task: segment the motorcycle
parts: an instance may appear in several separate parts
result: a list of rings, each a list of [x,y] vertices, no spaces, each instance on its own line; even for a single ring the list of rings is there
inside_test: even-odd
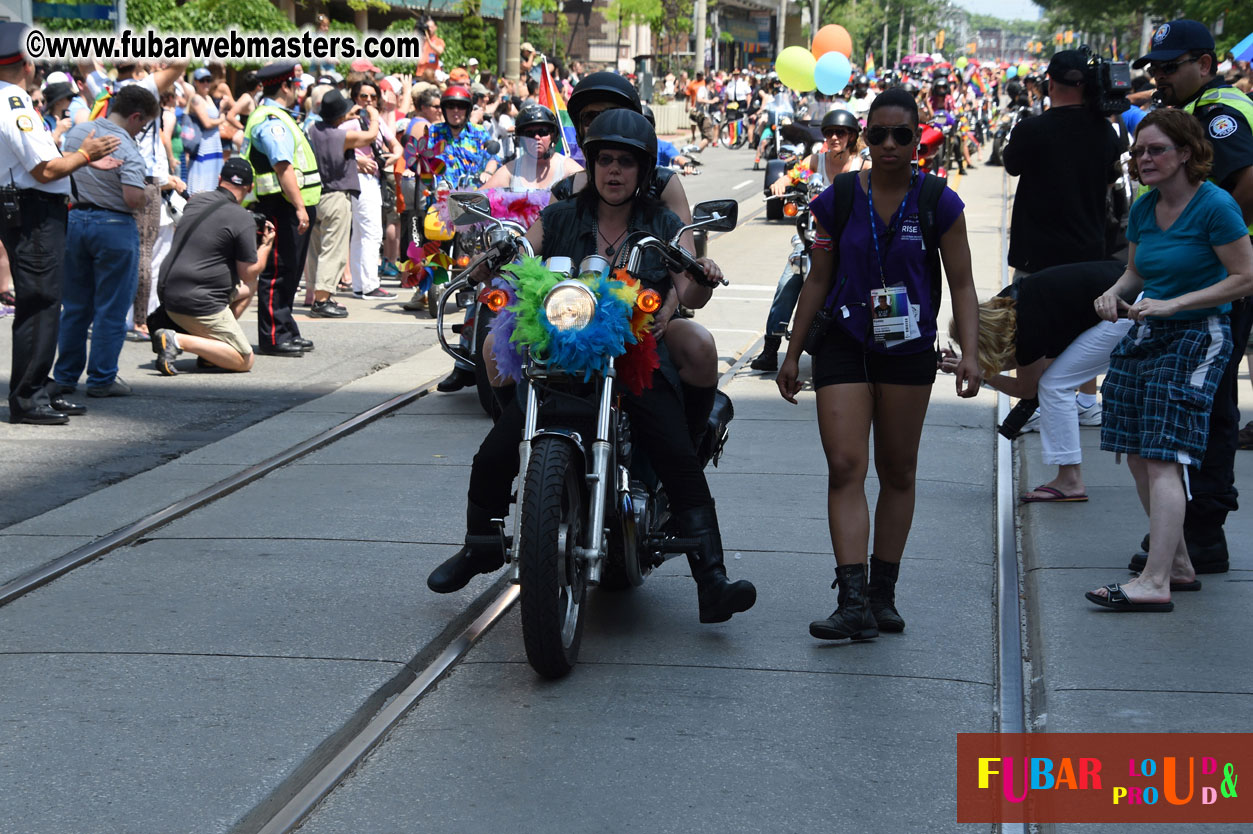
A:
[[[776,157],[769,160],[766,166],[763,187],[763,195],[769,198],[771,186],[795,164],[809,154],[818,152],[822,148],[823,139],[819,125],[811,123],[790,121],[777,129],[775,136],[778,147]],[[783,220],[782,202],[767,202],[767,220]]]
[[[718,141],[723,147],[729,149],[739,149],[749,142],[751,132],[746,115],[741,113],[738,102],[731,102],[726,105],[726,120],[719,126]]]
[[[498,317],[495,328],[498,368],[520,380],[519,396],[525,404],[515,536],[505,537],[502,519],[492,543],[502,547],[514,581],[521,585],[520,608],[524,644],[529,663],[543,677],[558,678],[568,673],[577,662],[590,587],[621,589],[640,585],[652,570],[671,557],[700,549],[699,540],[679,537],[666,492],[645,457],[634,453],[629,415],[621,408],[618,390],[650,384],[657,357],[649,326],[663,299],[633,277],[646,250],[658,252],[669,269],[704,276],[700,266],[677,242],[686,230],[731,231],[737,223],[737,204],[733,199],[697,204],[693,221],[668,242],[637,231],[627,236],[614,265],[596,255],[575,266],[569,258],[551,257],[540,263],[519,230],[494,219],[482,194],[453,194],[457,225],[493,221],[493,242],[482,257],[490,271],[504,267],[504,272],[480,293],[485,304],[512,315]],[[723,394],[699,453],[702,465],[716,461],[726,441],[733,409]]]
[[[1030,115],[1030,107],[1026,105],[1020,105],[1012,108],[1002,115],[992,141],[992,145],[987,164],[995,166],[1003,166],[1002,151],[1014,127],[1025,118]]]

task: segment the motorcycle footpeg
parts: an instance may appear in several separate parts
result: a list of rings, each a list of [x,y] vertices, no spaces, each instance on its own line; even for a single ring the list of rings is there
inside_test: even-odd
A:
[[[464,324],[453,324],[451,327],[452,333],[460,335],[464,327]]]
[[[656,550],[668,553],[685,553],[699,551],[701,547],[700,539],[696,538],[670,537],[665,537],[657,543]]]

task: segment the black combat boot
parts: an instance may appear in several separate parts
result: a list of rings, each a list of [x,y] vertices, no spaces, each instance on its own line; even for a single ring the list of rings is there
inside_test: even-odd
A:
[[[903,632],[905,624],[895,606],[895,587],[899,572],[900,564],[883,561],[871,555],[868,587],[867,594],[870,611],[880,630],[884,632],[896,633]]]
[[[722,545],[714,507],[710,505],[675,513],[682,537],[700,539],[701,551],[687,554],[693,577],[698,587],[699,619],[701,623],[717,623],[729,620],[733,614],[746,611],[754,605],[756,598],[756,589],[748,580],[729,581],[724,566]]]
[[[1219,524],[1206,529],[1190,528],[1185,525],[1184,535],[1185,545],[1196,574],[1214,574],[1229,572],[1229,553],[1223,525]],[[1141,544],[1142,550],[1131,557],[1128,569],[1134,572],[1142,572],[1145,568],[1151,539],[1147,533]]]
[[[778,354],[782,337],[777,335],[766,335],[763,350],[750,364],[750,368],[757,371],[764,371],[768,372],[777,371],[778,367]]]
[[[834,640],[850,638],[855,641],[872,639],[878,636],[879,631],[868,604],[867,595],[866,564],[836,566],[836,580],[831,587],[838,588],[837,609],[828,618],[811,622],[809,628],[811,635],[817,638]]]
[[[467,507],[467,525],[466,544],[452,557],[436,568],[428,577],[428,587],[434,592],[443,594],[455,592],[465,587],[476,575],[494,572],[504,564],[504,556],[499,543],[487,541],[499,535],[492,523],[492,514],[469,501]]]
[[[708,430],[710,414],[713,407],[717,390],[716,386],[703,388],[684,383],[683,388],[684,409],[687,426],[693,443],[693,448],[699,450],[703,439]]]

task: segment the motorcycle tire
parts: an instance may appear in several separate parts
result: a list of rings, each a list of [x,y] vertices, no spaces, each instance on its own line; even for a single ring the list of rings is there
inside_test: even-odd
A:
[[[428,314],[431,319],[438,319],[438,307],[442,293],[440,286],[432,284],[431,288],[428,290],[426,298],[426,307]]]
[[[994,138],[992,143],[992,147],[986,164],[990,166],[1003,166],[1002,155],[1002,149],[1004,138],[1002,134],[998,133]]]
[[[585,507],[583,497],[585,473],[569,440],[556,437],[540,437],[533,441],[520,504],[516,539],[520,584],[520,616],[526,654],[531,667],[544,678],[555,679],[565,676],[576,664],[582,634],[587,588],[585,567],[574,551],[583,544]]]

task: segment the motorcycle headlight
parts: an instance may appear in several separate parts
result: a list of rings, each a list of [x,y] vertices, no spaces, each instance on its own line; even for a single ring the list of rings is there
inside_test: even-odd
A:
[[[558,283],[545,297],[544,308],[547,319],[556,330],[579,330],[587,326],[593,318],[596,307],[596,300],[591,290],[583,283],[571,280]]]

